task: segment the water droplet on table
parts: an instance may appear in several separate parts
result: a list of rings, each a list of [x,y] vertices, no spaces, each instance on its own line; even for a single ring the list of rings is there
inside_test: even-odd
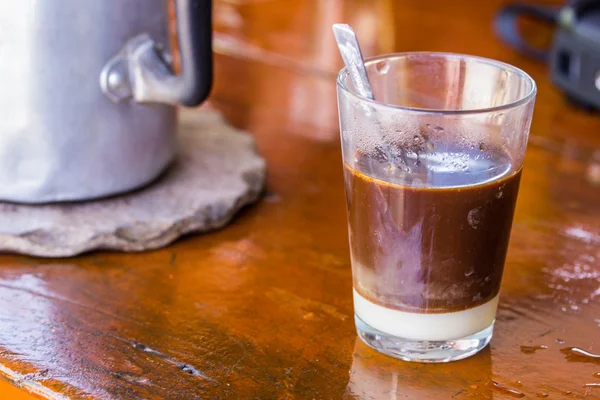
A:
[[[511,396],[517,398],[521,398],[525,396],[525,394],[515,389],[512,389],[505,386],[495,381],[491,381],[492,383],[493,388],[497,390],[497,391]]]
[[[521,352],[527,354],[534,354],[537,350],[541,350],[549,348],[548,347],[544,345],[532,346],[522,346],[524,345],[520,346]]]
[[[592,353],[577,347],[569,347],[559,350],[564,354],[566,354],[566,360],[572,362],[588,362],[600,364],[600,354]]]

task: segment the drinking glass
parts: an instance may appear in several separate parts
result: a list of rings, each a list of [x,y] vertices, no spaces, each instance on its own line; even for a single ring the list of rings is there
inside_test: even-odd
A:
[[[408,361],[443,362],[461,359],[477,353],[491,341],[505,260],[536,93],[536,84],[524,71],[504,63],[479,57],[445,53],[417,52],[386,55],[368,59],[365,63],[375,100],[359,96],[345,68],[336,79],[347,206],[356,328],[360,339],[378,351]]]

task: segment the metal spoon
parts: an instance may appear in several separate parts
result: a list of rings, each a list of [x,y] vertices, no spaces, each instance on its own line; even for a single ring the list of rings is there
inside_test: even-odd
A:
[[[370,99],[374,99],[372,90],[365,67],[359,43],[356,35],[353,29],[348,24],[333,24],[332,29],[342,58],[357,92],[363,97]]]
[[[355,88],[359,95],[370,100],[374,100],[373,92],[368,77],[359,43],[356,35],[353,29],[347,24],[334,24],[332,27],[337,44],[343,60]],[[388,144],[379,130],[374,130],[371,134],[378,135],[380,140],[379,148],[386,156],[391,163],[394,158],[393,153]],[[379,118],[375,109],[369,105],[363,102],[362,106],[364,110],[364,114],[369,118],[377,119]]]

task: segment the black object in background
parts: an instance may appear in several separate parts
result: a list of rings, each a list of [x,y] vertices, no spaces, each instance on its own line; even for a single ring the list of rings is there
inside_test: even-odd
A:
[[[501,9],[496,18],[496,30],[500,37],[509,45],[527,56],[542,61],[547,61],[550,65],[552,81],[574,102],[586,108],[600,110],[600,0],[581,0],[570,2],[563,8],[520,3],[507,5]],[[549,24],[556,25],[557,29],[550,49],[539,49],[534,47],[524,39],[517,25],[517,20],[520,16]]]

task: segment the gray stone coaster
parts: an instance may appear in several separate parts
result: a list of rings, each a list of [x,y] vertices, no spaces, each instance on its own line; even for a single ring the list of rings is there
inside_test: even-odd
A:
[[[257,200],[262,190],[265,179],[265,162],[257,153],[253,137],[231,127],[215,110],[185,111],[180,112],[179,149],[177,160],[163,176],[147,187],[134,192],[110,198],[86,202],[40,205],[21,205],[0,202],[0,251],[47,257],[66,257],[97,249],[106,249],[131,252],[142,251],[166,246],[184,234],[210,231],[222,227],[229,222],[240,208]]]

